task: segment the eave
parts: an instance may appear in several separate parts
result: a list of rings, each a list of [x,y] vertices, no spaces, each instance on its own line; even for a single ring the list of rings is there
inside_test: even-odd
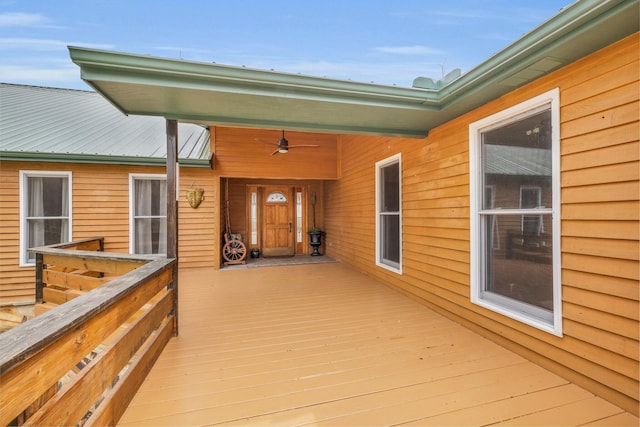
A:
[[[44,152],[32,152],[0,151],[0,161],[7,161],[35,162],[44,163],[63,163],[86,164],[120,165],[139,166],[166,166],[166,158],[154,157],[118,156],[87,154],[54,153]],[[212,164],[213,160],[211,156],[206,159],[179,159],[180,167],[212,168]]]
[[[638,0],[584,0],[572,4],[534,30],[472,70],[448,84],[436,89],[379,85],[244,68],[74,47],[69,47],[71,58],[81,69],[81,77],[125,114],[153,115],[181,121],[219,125],[288,129],[304,131],[400,136],[420,138],[426,136],[431,129],[534,80],[543,75],[638,31]]]

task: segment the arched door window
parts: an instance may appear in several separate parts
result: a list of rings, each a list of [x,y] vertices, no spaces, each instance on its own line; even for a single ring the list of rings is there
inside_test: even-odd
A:
[[[281,192],[273,192],[268,195],[266,199],[267,203],[287,203],[287,199],[286,195]]]

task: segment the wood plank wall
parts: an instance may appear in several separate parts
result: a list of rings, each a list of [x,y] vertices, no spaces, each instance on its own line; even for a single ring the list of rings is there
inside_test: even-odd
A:
[[[0,305],[15,303],[33,303],[35,292],[35,272],[33,267],[19,267],[19,170],[32,170],[72,171],[73,212],[72,240],[95,237],[105,237],[105,251],[125,253],[129,252],[129,173],[162,174],[166,172],[165,167],[133,167],[55,163],[15,162],[3,162],[0,171]],[[180,267],[211,267],[218,250],[214,242],[219,241],[218,230],[215,226],[218,192],[217,181],[210,169],[190,168],[180,168],[179,229],[179,247]],[[185,198],[186,190],[192,186],[205,188],[205,199],[197,209],[192,209]]]
[[[431,131],[428,138],[421,140],[342,136],[342,179],[325,184],[325,226],[327,233],[328,254],[396,288],[440,312],[552,370],[637,415],[638,411],[639,375],[639,275],[639,86],[638,33],[588,57],[582,59]],[[564,337],[560,338],[502,316],[470,303],[469,192],[468,124],[556,87],[560,88],[561,114],[562,262]],[[374,257],[375,229],[375,162],[400,152],[402,156],[403,238],[403,276],[376,267]]]
[[[283,134],[278,130],[272,130],[244,128],[212,127],[211,130],[215,164],[214,169],[215,173],[223,177],[286,179],[335,179],[337,175],[337,136],[328,134],[285,131],[285,136],[290,146],[301,145],[318,145],[318,147],[291,148],[287,154],[270,155],[277,147],[268,143],[277,143]]]

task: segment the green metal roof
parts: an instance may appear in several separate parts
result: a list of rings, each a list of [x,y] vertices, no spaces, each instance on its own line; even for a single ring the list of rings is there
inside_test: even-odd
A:
[[[159,117],[123,115],[98,94],[93,92],[0,83],[0,159],[5,160],[157,165],[165,165],[166,151],[166,121]],[[180,165],[210,167],[209,131],[206,127],[183,122],[178,128],[179,153]]]
[[[639,0],[581,0],[565,8],[553,17],[480,65],[452,81],[431,83],[425,78],[417,78],[413,87],[400,87],[322,78],[260,70],[74,47],[69,47],[71,58],[80,67],[82,78],[124,113],[159,116],[186,122],[310,131],[418,137],[425,137],[429,130],[533,80],[638,31]]]

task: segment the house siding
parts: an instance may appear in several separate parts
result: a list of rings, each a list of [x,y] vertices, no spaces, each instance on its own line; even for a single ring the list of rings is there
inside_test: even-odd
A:
[[[582,59],[431,131],[427,139],[418,140],[343,135],[341,147],[341,180],[326,182],[324,196],[328,254],[380,280],[461,323],[608,399],[633,413],[638,415],[639,251],[639,86],[638,33]],[[557,337],[470,303],[470,277],[469,124],[556,87],[560,88],[561,184],[561,232],[563,316],[564,337]],[[375,161],[402,152],[403,275],[399,275],[375,266]]]
[[[35,296],[35,272],[33,267],[19,267],[20,237],[19,196],[19,170],[72,171],[72,240],[95,237],[105,237],[105,251],[129,253],[129,173],[154,174],[166,174],[165,167],[134,167],[87,165],[58,163],[4,162],[0,167],[0,305],[10,304],[33,303]],[[217,250],[212,243],[219,232],[215,226],[217,191],[216,181],[208,169],[180,168],[179,229],[179,267],[213,267]],[[204,187],[205,199],[197,209],[192,209],[186,200],[185,193],[190,186]]]
[[[336,178],[338,169],[337,146],[338,135],[312,133],[285,132],[290,145],[319,145],[315,147],[292,149],[285,155],[270,155],[277,147],[263,143],[280,140],[281,131],[220,127],[211,126],[211,137],[215,163],[215,169],[180,167],[178,212],[179,232],[179,268],[221,267],[221,250],[225,228],[224,205],[224,193],[220,191],[227,177],[252,178],[245,181],[234,180],[230,189],[232,231],[242,234],[246,240],[246,183],[261,184],[287,183],[292,186],[304,185],[306,190],[317,192],[319,200],[316,213],[318,225],[322,225],[322,196],[323,180]],[[0,165],[0,256],[0,305],[33,304],[35,296],[35,273],[33,267],[19,267],[20,237],[19,198],[19,170],[31,170],[72,171],[72,239],[105,237],[105,251],[125,253],[129,252],[129,174],[166,174],[165,167],[155,167],[2,161]],[[205,199],[197,209],[191,209],[184,194],[191,187],[204,187]],[[305,232],[301,252],[309,251]]]
[[[309,133],[286,131],[285,135],[290,147],[301,145],[318,145],[314,147],[305,147],[291,148],[287,154],[272,154],[277,147],[275,145],[282,136],[281,131],[245,128],[211,127],[212,149],[214,153],[214,172],[223,177],[283,179],[335,179],[337,175],[337,160],[336,156],[337,136],[331,134]]]

